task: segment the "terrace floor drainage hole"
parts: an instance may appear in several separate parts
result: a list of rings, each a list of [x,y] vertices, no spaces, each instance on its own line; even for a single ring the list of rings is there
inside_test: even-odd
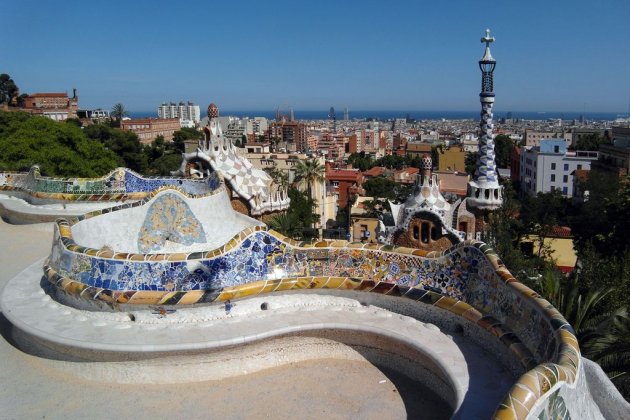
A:
[[[368,306],[370,305],[366,302],[360,302],[360,305],[363,306]]]
[[[127,316],[129,320],[129,321],[134,322],[136,321],[136,318],[134,314],[130,313],[128,313]]]
[[[260,309],[264,311],[264,310],[268,310],[269,308],[268,304],[269,303],[265,302],[260,305]]]
[[[456,324],[453,329],[454,333],[463,335],[464,333],[464,329],[462,325],[460,324]]]

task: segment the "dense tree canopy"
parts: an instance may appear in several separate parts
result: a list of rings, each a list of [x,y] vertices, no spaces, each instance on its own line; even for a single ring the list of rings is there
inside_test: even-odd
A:
[[[180,153],[185,152],[185,141],[193,140],[197,141],[203,139],[204,137],[203,133],[198,130],[194,128],[190,128],[184,127],[179,130],[174,132],[173,137],[173,142],[174,150]]]
[[[70,177],[74,176],[85,177],[93,177],[102,175],[121,164],[121,160],[114,153],[99,142],[90,141],[76,125],[56,122],[44,117],[34,116],[24,113],[0,112],[0,169],[5,170],[28,170],[32,165],[39,164],[43,175]]]
[[[498,168],[506,168],[510,167],[511,156],[513,148],[515,147],[514,143],[509,136],[505,135],[497,135],[494,140],[495,152],[495,160]]]
[[[390,179],[383,177],[375,177],[370,179],[369,179],[363,183],[363,187],[366,191],[366,195],[375,198],[387,199],[399,202],[405,201],[411,193],[414,185],[410,185],[397,183]]]
[[[144,150],[136,134],[129,131],[124,131],[113,128],[103,124],[95,124],[85,128],[84,132],[88,138],[95,140],[99,140],[105,147],[113,152],[121,158],[124,166],[140,173],[145,173],[148,168],[148,157]]]

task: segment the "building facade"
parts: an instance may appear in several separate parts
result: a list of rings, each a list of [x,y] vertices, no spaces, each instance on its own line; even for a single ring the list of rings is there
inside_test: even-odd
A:
[[[268,133],[268,140],[276,142],[280,147],[284,148],[288,151],[296,151],[301,152],[308,151],[307,132],[305,124],[295,121],[289,121],[282,119],[284,120],[272,122],[267,133]]]
[[[179,102],[178,104],[171,102],[169,103],[162,103],[158,108],[158,117],[161,119],[172,119],[176,118],[183,121],[190,121],[195,124],[200,123],[200,110],[199,106],[194,104],[191,102]]]
[[[573,152],[567,151],[566,139],[543,139],[537,147],[526,148],[521,151],[520,158],[520,182],[522,190],[532,194],[557,190],[567,197],[574,197],[574,170],[589,170],[592,163],[598,159],[598,151],[581,151]]]
[[[24,101],[23,109],[27,112],[37,115],[41,115],[56,121],[62,121],[71,118],[77,118],[78,102],[77,90],[73,88],[73,96],[69,98],[67,93],[37,93],[27,96]]]
[[[163,136],[166,141],[172,141],[174,132],[180,130],[181,126],[179,118],[161,119],[145,118],[143,119],[131,119],[121,121],[121,129],[134,132],[143,144],[151,144],[159,135]]]

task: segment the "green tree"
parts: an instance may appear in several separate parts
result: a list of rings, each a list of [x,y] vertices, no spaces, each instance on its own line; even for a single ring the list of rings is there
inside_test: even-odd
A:
[[[173,137],[173,142],[174,150],[180,153],[185,153],[185,142],[190,140],[197,141],[204,139],[204,134],[196,129],[192,128],[184,127],[179,130],[174,132]]]
[[[0,74],[0,104],[10,104],[13,98],[17,97],[19,90],[17,86],[11,77],[7,74],[2,73],[4,74]]]
[[[291,213],[280,213],[282,214],[277,214],[271,217],[267,224],[272,229],[281,233],[286,236],[291,238],[295,238],[299,237],[303,227],[302,223],[298,220],[296,218],[295,214]]]
[[[580,136],[576,142],[574,147],[576,150],[589,151],[595,151],[599,150],[601,144],[606,142],[605,137],[597,133],[591,133],[591,134]]]
[[[359,153],[354,153],[350,154],[346,160],[348,164],[352,165],[352,167],[360,170],[361,171],[365,171],[375,166],[373,161],[370,156],[365,154],[365,152],[361,152]]]
[[[138,137],[135,133],[128,131],[124,131],[101,124],[96,124],[85,127],[84,132],[88,138],[95,140],[99,140],[106,148],[112,151],[120,157],[124,166],[140,173],[145,174],[148,168],[148,157]]]
[[[561,195],[560,191],[557,190],[545,193],[539,193],[535,196],[527,195],[523,196],[521,218],[526,232],[537,236],[538,246],[538,257],[549,257],[548,253],[549,251],[544,245],[544,239],[550,236],[553,228],[566,221],[568,211],[569,201]]]
[[[607,374],[611,380],[622,394],[626,400],[630,400],[630,317],[622,309],[605,320],[609,323],[605,327],[605,332],[596,340],[592,340],[588,345],[583,346],[583,350],[587,355],[588,358],[598,363]]]
[[[488,225],[483,234],[483,240],[496,250],[503,262],[513,275],[521,282],[533,287],[532,279],[537,278],[538,274],[544,271],[551,264],[543,259],[536,256],[525,255],[520,248],[520,238],[526,233],[522,220],[518,216],[521,211],[520,203],[516,200],[514,189],[511,183],[505,183],[503,193],[503,202],[501,207],[488,215]]]
[[[514,143],[509,136],[501,134],[496,136],[494,140],[495,152],[495,160],[498,168],[506,168],[510,167],[511,161],[511,157],[514,146],[515,147]]]
[[[365,216],[367,217],[380,218],[384,212],[386,208],[386,203],[383,199],[373,198],[375,199],[363,201],[363,205],[365,210]]]
[[[107,150],[100,142],[90,141],[81,129],[75,125],[61,122],[56,122],[44,117],[30,115],[25,113],[7,112],[0,112],[0,169],[5,170],[27,170],[33,165],[38,164],[43,175],[70,177],[94,177],[103,175],[120,164],[120,160],[111,150]]]
[[[365,189],[366,195],[372,197],[376,198],[389,199],[395,199],[395,190],[396,184],[393,180],[383,177],[374,177],[369,179],[363,183],[363,188]]]
[[[574,329],[581,348],[582,355],[598,363],[616,385],[626,399],[630,398],[630,381],[628,375],[630,371],[630,320],[625,306],[611,311],[604,304],[608,296],[619,293],[620,289],[613,287],[600,287],[586,291],[581,291],[579,276],[575,275],[567,279],[562,277],[558,272],[546,271],[538,288],[542,296],[550,302],[561,313]]]
[[[465,156],[465,167],[466,173],[467,173],[472,176],[474,176],[476,168],[478,157],[479,159],[479,153],[477,152],[468,152]]]

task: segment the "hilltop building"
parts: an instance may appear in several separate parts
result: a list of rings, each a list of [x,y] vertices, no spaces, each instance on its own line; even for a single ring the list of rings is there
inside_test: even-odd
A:
[[[26,97],[24,101],[23,110],[36,115],[41,115],[56,121],[63,121],[69,118],[77,118],[78,102],[77,89],[73,89],[73,96],[69,98],[67,93],[35,93]]]

